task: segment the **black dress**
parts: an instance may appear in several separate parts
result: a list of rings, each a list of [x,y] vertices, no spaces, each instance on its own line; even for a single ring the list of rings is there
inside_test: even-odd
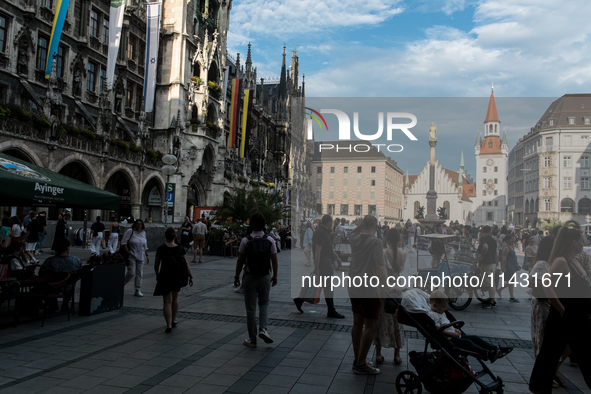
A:
[[[176,273],[172,271],[172,267],[168,266],[167,261],[170,256],[183,256],[186,254],[185,249],[181,246],[169,247],[165,244],[157,248],[156,257],[160,257],[160,264],[157,282],[153,296],[166,296],[172,291],[179,292],[181,288],[180,283],[180,279],[176,277]]]

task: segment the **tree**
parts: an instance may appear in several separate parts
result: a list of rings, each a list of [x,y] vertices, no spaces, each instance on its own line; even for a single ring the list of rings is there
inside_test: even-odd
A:
[[[257,188],[249,192],[242,188],[237,188],[231,193],[226,192],[223,199],[216,209],[223,220],[230,218],[234,221],[239,222],[246,222],[251,215],[256,212],[260,212],[265,218],[267,223],[271,224],[285,217],[285,204],[281,195],[276,195],[271,192]]]
[[[564,223],[558,220],[554,220],[550,219],[549,221],[541,225],[542,230],[547,231],[551,234],[553,234],[555,228],[557,227],[561,227],[565,225]]]

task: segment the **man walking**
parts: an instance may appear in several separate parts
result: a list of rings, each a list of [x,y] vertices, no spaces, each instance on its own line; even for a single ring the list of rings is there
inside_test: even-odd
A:
[[[410,251],[413,252],[414,252],[414,247],[413,247],[415,240],[415,238],[416,228],[412,222],[411,221],[410,225],[407,230],[408,231],[409,247]]]
[[[306,228],[303,237],[304,253],[307,261],[306,266],[311,266],[312,250],[312,241],[314,233],[310,222],[306,222],[305,226]]]
[[[37,263],[38,261],[34,256],[36,246],[39,239],[39,234],[40,228],[39,223],[36,218],[37,215],[35,211],[30,211],[29,215],[27,216],[28,220],[28,224],[26,228],[26,233],[23,238],[25,241],[25,254],[30,258],[29,263]]]
[[[101,249],[101,245],[103,238],[104,234],[105,226],[101,221],[101,217],[97,215],[96,222],[92,224],[91,229],[92,238],[90,246],[91,254],[94,255],[100,255]]]
[[[203,262],[202,261],[202,257],[203,249],[205,245],[205,236],[208,232],[207,225],[203,223],[201,219],[198,219],[193,229],[193,234],[194,238],[193,243],[193,252],[194,258],[192,263],[196,263],[197,249],[199,250],[199,263]]]
[[[366,363],[366,359],[374,337],[380,312],[381,303],[380,296],[380,289],[372,286],[362,287],[350,286],[348,290],[354,317],[352,332],[352,340],[355,357],[353,365],[355,374],[379,374],[380,370]],[[387,272],[384,264],[382,243],[375,235],[378,225],[377,218],[372,215],[367,215],[356,229],[351,232],[350,239],[352,258],[349,272],[350,278],[378,277],[381,283],[385,285],[387,278]]]
[[[489,300],[483,303],[482,307],[486,309],[490,309],[496,305],[495,298],[495,280],[494,280],[496,268],[498,260],[498,253],[497,242],[491,233],[491,227],[487,225],[483,227],[481,240],[478,248],[479,262],[482,269],[483,279],[482,288],[484,293],[488,290]]]
[[[269,298],[270,289],[277,284],[277,274],[278,266],[276,245],[273,239],[264,233],[266,222],[264,216],[257,212],[250,217],[249,223],[253,230],[251,234],[242,239],[239,248],[239,255],[236,266],[236,272],[234,283],[234,287],[240,287],[240,273],[244,267],[243,285],[247,318],[247,325],[249,338],[244,340],[243,345],[253,348],[257,347],[256,305],[258,299],[259,311],[259,326],[258,337],[267,343],[274,342],[267,330]]]
[[[312,249],[315,268],[313,273],[322,277],[334,275],[333,260],[341,261],[339,257],[335,254],[331,240],[331,228],[333,220],[331,215],[324,215],[312,238]],[[334,318],[343,319],[345,316],[337,312],[334,305],[333,292],[329,287],[324,287],[323,289],[328,311],[327,318]],[[295,298],[294,301],[298,310],[303,313],[302,307],[304,300],[300,298]]]

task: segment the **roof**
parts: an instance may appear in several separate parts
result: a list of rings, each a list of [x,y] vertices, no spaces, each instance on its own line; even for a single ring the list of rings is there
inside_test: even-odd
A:
[[[536,129],[573,128],[580,128],[582,127],[591,128],[590,124],[585,125],[584,118],[591,118],[591,94],[565,94],[550,105],[536,124]],[[569,118],[574,118],[574,125],[569,123]],[[553,121],[551,126],[549,120]]]
[[[383,160],[389,163],[398,171],[402,174],[403,172],[392,158],[380,151],[368,141],[314,141],[313,161],[317,162],[326,161],[344,161],[367,160]],[[353,149],[349,152],[349,146],[358,145],[361,144],[370,146],[370,150],[366,152]],[[324,149],[320,153],[319,144],[329,144],[339,148],[338,153],[336,148],[330,149]],[[343,149],[344,147],[348,149]]]
[[[485,137],[483,142],[481,146],[480,154],[498,154],[502,153],[501,150],[501,141],[499,137],[497,136],[488,136],[486,137]],[[489,147],[490,143],[488,142],[492,141],[492,147]]]
[[[491,92],[491,97],[490,95],[489,103],[486,116],[484,123],[495,122],[500,122],[497,111],[496,103],[495,101],[494,92]]]
[[[463,184],[463,189],[462,200],[465,201],[471,201],[469,197],[476,197],[476,185],[474,184]]]
[[[476,197],[476,191],[475,185],[470,183],[467,177],[463,174],[463,191],[462,200],[469,201],[469,197]],[[459,174],[458,172],[443,168],[444,171],[456,186],[458,185],[458,180]],[[419,175],[408,175],[409,179],[409,187],[412,187],[414,183],[417,179]],[[472,188],[472,193],[469,192],[470,188]]]

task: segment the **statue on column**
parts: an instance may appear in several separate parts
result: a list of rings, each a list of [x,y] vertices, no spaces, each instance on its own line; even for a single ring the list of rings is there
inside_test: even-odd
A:
[[[433,122],[430,128],[429,127],[430,135],[430,141],[435,141],[437,140],[436,135],[437,127],[436,127]]]

